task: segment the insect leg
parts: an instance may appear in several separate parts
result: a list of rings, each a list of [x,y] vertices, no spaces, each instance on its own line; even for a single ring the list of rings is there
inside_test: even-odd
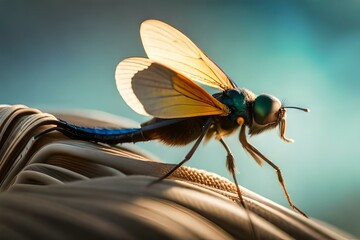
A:
[[[203,126],[202,129],[201,135],[199,137],[196,141],[194,145],[190,150],[183,160],[179,163],[167,173],[163,176],[156,180],[149,185],[151,185],[155,184],[167,178],[168,177],[186,162],[192,157],[199,145],[204,137],[206,133],[210,127],[213,121],[211,117],[210,117]]]
[[[307,215],[294,205],[286,188],[282,174],[280,168],[271,161],[252,145],[247,141],[245,131],[245,126],[244,124],[241,128],[240,133],[240,141],[242,145],[245,149],[247,151],[253,156],[255,155],[261,158],[273,168],[274,168],[276,172],[278,177],[278,181],[280,182],[281,186],[289,204],[292,208],[304,216],[307,217]]]
[[[232,154],[230,149],[222,138],[219,139],[219,140],[227,152],[227,154],[226,165],[229,171],[232,176],[237,190],[237,194],[239,198],[241,204],[245,210],[248,216],[250,226],[252,231],[253,239],[258,239],[254,236],[256,236],[254,225],[250,217],[247,207],[243,198],[242,193],[239,187],[235,173],[235,168],[236,170],[235,164],[235,160],[233,154]]]
[[[229,172],[233,175],[235,172],[235,167],[236,169],[235,165],[234,160],[235,162],[234,158],[233,154],[232,154],[230,149],[222,138],[219,139],[219,140],[221,144],[222,144],[225,149],[227,153],[226,165]]]
[[[241,191],[238,186],[237,180],[235,174],[235,166],[234,157],[229,148],[225,142],[221,137],[219,140],[220,142],[223,146],[227,152],[227,154],[226,165],[228,169],[234,180],[235,186],[236,184],[237,192],[241,203],[245,208],[245,203],[242,197],[242,195]]]

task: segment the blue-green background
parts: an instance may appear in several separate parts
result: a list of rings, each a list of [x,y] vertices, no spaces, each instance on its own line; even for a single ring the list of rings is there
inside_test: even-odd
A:
[[[129,56],[145,56],[139,36],[139,24],[146,19],[153,18],[162,20],[178,28],[188,36],[214,60],[239,86],[246,87],[257,93],[270,93],[292,105],[311,108],[310,114],[294,110],[288,110],[288,136],[297,140],[292,144],[284,143],[278,136],[278,130],[249,139],[261,151],[281,167],[292,199],[302,209],[312,217],[326,221],[360,237],[360,147],[359,142],[360,104],[360,2],[355,0],[343,1],[267,1],[58,1],[0,0],[0,103],[14,104],[19,103],[34,107],[48,107],[96,109],[127,117],[140,122],[148,119],[133,112],[121,98],[116,89],[114,79],[114,71],[118,62]],[[237,159],[239,182],[246,187],[286,206],[286,201],[273,170],[269,166],[259,167],[241,148],[236,135],[227,139]],[[229,178],[225,168],[225,152],[218,142],[213,141],[200,148],[188,165],[216,172]],[[171,148],[155,143],[140,144],[164,160],[175,163],[181,160],[190,147]]]

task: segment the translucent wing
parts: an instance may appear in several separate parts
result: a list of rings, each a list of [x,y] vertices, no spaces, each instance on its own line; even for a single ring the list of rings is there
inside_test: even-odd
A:
[[[128,58],[118,64],[115,75],[117,87],[121,95],[128,105],[135,111],[144,115],[151,115],[160,118],[177,118],[214,115],[229,115],[229,110],[226,105],[222,104],[194,82],[180,74],[164,66],[149,59],[143,58]]]
[[[209,86],[223,90],[236,88],[235,85],[217,65],[206,56],[192,41],[179,31],[167,24],[157,20],[146,20],[141,25],[140,34],[145,51],[149,58],[173,69],[190,79]]]

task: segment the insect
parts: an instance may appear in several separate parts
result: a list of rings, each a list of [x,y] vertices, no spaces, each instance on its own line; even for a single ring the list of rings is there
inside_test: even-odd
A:
[[[280,131],[280,137],[287,142],[294,141],[285,136],[286,126],[286,109],[293,108],[307,112],[310,110],[304,108],[285,106],[275,97],[267,94],[256,95],[248,89],[240,88],[204,53],[188,38],[178,30],[163,22],[156,20],[147,20],[142,23],[140,31],[142,42],[148,58],[135,57],[126,59],[119,63],[116,69],[115,77],[118,90],[125,101],[133,110],[140,114],[153,116],[152,119],[142,124],[140,128],[118,129],[105,129],[80,127],[60,120],[58,124],[58,130],[71,137],[113,144],[118,143],[158,140],[168,145],[186,145],[195,141],[193,146],[183,160],[169,172],[158,180],[159,181],[168,177],[177,169],[191,158],[203,139],[215,138],[220,142],[227,152],[226,165],[237,186],[234,158],[223,137],[231,134],[240,128],[239,139],[242,146],[254,159],[261,166],[263,161],[275,169],[282,188],[291,207],[303,215],[307,216],[293,204],[286,188],[280,168],[271,161],[252,145],[248,142],[246,130],[250,136],[278,127]],[[212,95],[207,92],[199,84],[205,85],[221,91]],[[245,205],[242,199],[240,189],[237,188],[239,197],[243,206]]]

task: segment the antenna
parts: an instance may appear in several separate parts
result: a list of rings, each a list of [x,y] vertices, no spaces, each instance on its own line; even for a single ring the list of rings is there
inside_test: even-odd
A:
[[[291,106],[287,106],[282,108],[291,108],[300,110],[306,112],[310,112],[310,109],[298,107]]]

